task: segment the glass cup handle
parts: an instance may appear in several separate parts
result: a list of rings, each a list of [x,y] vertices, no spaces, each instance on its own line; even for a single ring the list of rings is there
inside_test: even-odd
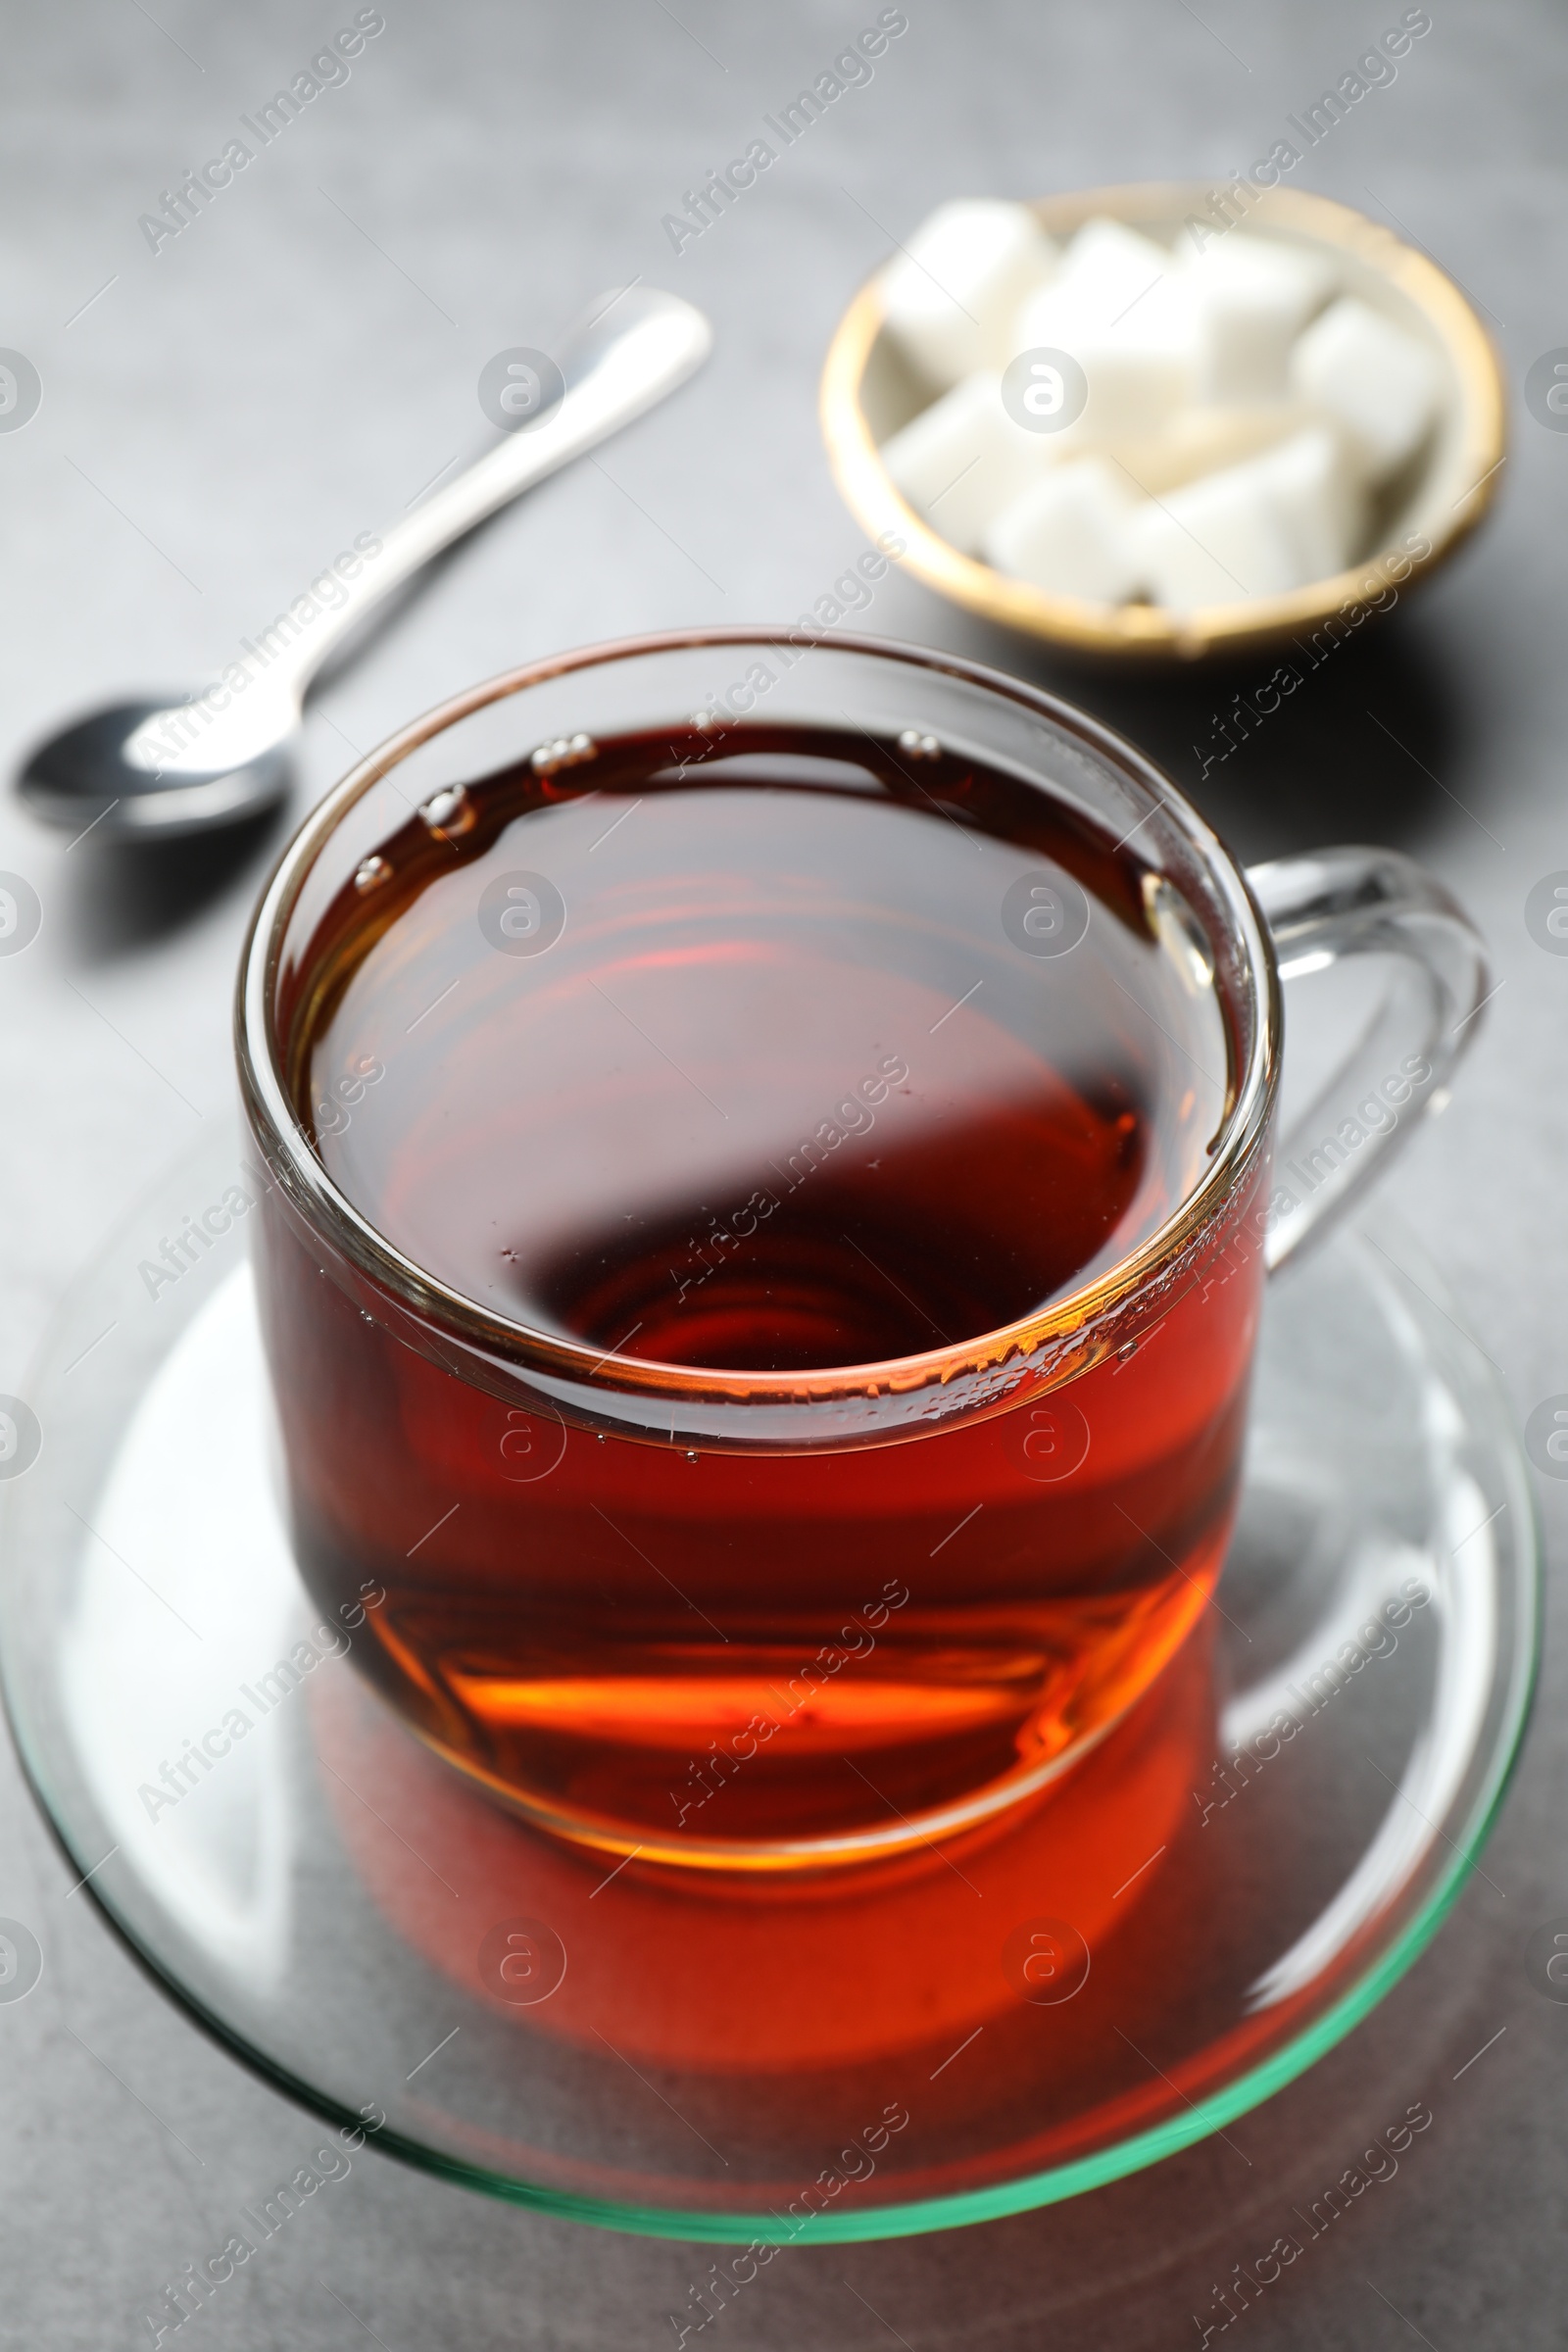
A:
[[[1476,1017],[1492,991],[1484,942],[1449,893],[1424,869],[1395,851],[1342,846],[1250,867],[1247,876],[1273,937],[1282,982],[1318,972],[1351,955],[1373,955],[1397,959],[1387,995],[1342,1065],[1274,1147],[1272,1216],[1264,1255],[1270,1273],[1298,1253],[1307,1239],[1335,1222],[1423,1119],[1446,1103],[1452,1069],[1475,1033]]]

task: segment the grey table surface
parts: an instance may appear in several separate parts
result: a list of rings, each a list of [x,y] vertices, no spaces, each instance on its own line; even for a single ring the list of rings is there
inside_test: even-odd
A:
[[[653,625],[795,616],[863,543],[830,484],[813,412],[820,354],[846,296],[936,200],[956,191],[1027,194],[1125,178],[1223,173],[1258,153],[1401,12],[1396,3],[907,1],[908,30],[727,217],[676,256],[661,218],[877,13],[837,0],[744,11],[708,1],[385,1],[385,30],[196,221],[154,254],[137,220],[353,16],[281,0],[79,0],[55,11],[10,3],[0,17],[0,339],[38,367],[45,400],[27,429],[0,437],[0,765],[68,710],[121,690],[201,680],[358,531],[378,525],[485,436],[475,378],[497,349],[549,342],[588,297],[641,274],[703,303],[718,329],[713,363],[680,398],[493,524],[318,702],[307,725],[298,808],[389,728],[457,687],[536,652]],[[1539,1997],[1524,1969],[1528,1931],[1568,1906],[1560,1799],[1568,1660],[1549,1613],[1543,1701],[1487,1865],[1429,1952],[1348,2043],[1227,2136],[1067,2207],[917,2241],[786,2253],[711,2331],[731,2344],[1151,2346],[1191,2342],[1211,2291],[1414,2098],[1430,2102],[1435,2128],[1245,2319],[1253,2344],[1544,2346],[1561,2340],[1568,2010]],[[1563,1274],[1568,968],[1526,932],[1530,885],[1568,862],[1568,664],[1562,654],[1568,443],[1519,411],[1495,522],[1433,589],[1314,678],[1249,751],[1196,785],[1213,685],[1068,677],[894,579],[865,617],[873,629],[978,653],[1057,682],[1155,751],[1248,858],[1350,837],[1399,844],[1442,872],[1487,929],[1501,985],[1452,1104],[1393,1182],[1523,1414],[1568,1384]],[[29,1922],[46,1954],[36,1992],[0,2010],[0,2339],[59,2349],[150,2343],[145,2311],[311,2145],[311,2120],[212,2044],[145,1980],[66,1871],[8,1754],[0,1762],[0,1913]],[[152,862],[46,834],[0,802],[0,866],[26,876],[44,908],[36,941],[0,964],[0,1390],[18,1392],[59,1295],[139,1191],[232,1097],[229,984],[245,915],[283,828]],[[189,2326],[214,2346],[657,2345],[707,2264],[702,2248],[607,2234],[493,2203],[368,2152]],[[1485,307],[1516,388],[1537,356],[1568,341],[1568,227],[1562,136],[1568,27],[1546,0],[1432,0],[1433,30],[1304,162],[1296,180],[1361,206],[1424,242]],[[1551,1580],[1565,1564],[1568,1488],[1542,1482]]]

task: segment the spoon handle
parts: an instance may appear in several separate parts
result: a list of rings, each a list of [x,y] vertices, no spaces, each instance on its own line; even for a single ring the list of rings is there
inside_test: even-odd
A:
[[[635,287],[610,303],[594,305],[570,334],[564,356],[564,393],[537,423],[513,433],[381,536],[380,551],[346,587],[346,600],[283,654],[273,681],[302,697],[324,659],[368,611],[448,545],[531,486],[618,430],[673,391],[699,368],[711,349],[712,333],[705,315],[678,296]]]

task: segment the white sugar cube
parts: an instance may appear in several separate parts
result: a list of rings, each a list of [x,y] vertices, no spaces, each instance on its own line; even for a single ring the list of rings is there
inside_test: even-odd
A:
[[[1131,525],[1134,553],[1142,579],[1159,605],[1178,610],[1225,604],[1286,592],[1304,583],[1309,574],[1286,523],[1257,478],[1260,460],[1196,479],[1139,510]]]
[[[1058,277],[1061,284],[1083,294],[1103,318],[1113,317],[1149,287],[1175,269],[1174,257],[1166,248],[1118,221],[1102,218],[1089,220],[1076,233],[1063,256]]]
[[[1317,403],[1342,425],[1352,449],[1373,481],[1388,477],[1413,454],[1429,429],[1438,405],[1442,372],[1436,355],[1427,345],[1356,297],[1342,297],[1303,332],[1291,357],[1290,381],[1299,396]]]
[[[1282,593],[1336,574],[1351,561],[1366,528],[1367,505],[1358,464],[1348,457],[1341,434],[1330,425],[1314,424],[1239,465],[1198,478],[1152,502],[1136,515],[1131,536],[1146,582],[1159,604],[1179,609]]]
[[[883,445],[880,455],[887,472],[907,501],[944,538],[966,554],[977,552],[986,524],[1049,465],[1048,436],[1034,433],[1016,424],[1003,406],[1001,376],[992,369],[971,374],[932,404]]]
[[[1055,279],[1021,306],[1014,327],[1014,350],[1063,350],[1076,360],[1087,379],[1088,395],[1082,420],[1083,436],[1097,440],[1156,430],[1195,394],[1200,371],[1199,308],[1171,252],[1113,220],[1093,220],[1074,236]]]
[[[1134,594],[1141,581],[1128,528],[1135,507],[1134,495],[1106,460],[1090,457],[1053,466],[995,518],[983,539],[983,554],[995,567],[1052,593],[1115,604]]]
[[[949,387],[983,367],[1003,368],[1012,355],[1011,322],[1024,298],[1047,281],[1055,264],[1056,251],[1028,206],[1004,201],[957,200],[940,206],[912,235],[906,250],[884,271],[881,290],[887,330],[920,374],[935,386]]]
[[[1339,433],[1320,425],[1298,433],[1255,461],[1252,467],[1267,502],[1298,550],[1303,581],[1321,580],[1341,571],[1353,561],[1367,529],[1367,499],[1357,466],[1348,459]]]
[[[1049,286],[1022,305],[1014,331],[1017,350],[1062,350],[1078,363],[1087,381],[1087,400],[1081,420],[1084,434],[1097,440],[1153,432],[1196,394],[1201,367],[1197,307],[1166,273],[1138,286],[1120,308],[1112,308],[1113,299],[1075,282]]]
[[[1201,305],[1205,320],[1206,366],[1204,396],[1215,401],[1242,401],[1284,397],[1288,386],[1291,350],[1297,336],[1336,289],[1337,270],[1327,254],[1305,246],[1233,231],[1208,241],[1200,255],[1186,261],[1183,271]]]

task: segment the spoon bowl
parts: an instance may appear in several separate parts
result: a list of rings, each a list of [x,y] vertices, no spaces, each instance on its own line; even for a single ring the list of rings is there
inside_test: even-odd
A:
[[[81,834],[96,828],[120,839],[170,839],[244,821],[280,802],[288,793],[293,775],[292,738],[297,720],[245,755],[229,756],[220,738],[210,745],[206,764],[172,769],[130,757],[130,745],[191,707],[189,698],[171,696],[107,705],[62,730],[32,751],[19,778],[19,790],[32,810],[47,821]]]

